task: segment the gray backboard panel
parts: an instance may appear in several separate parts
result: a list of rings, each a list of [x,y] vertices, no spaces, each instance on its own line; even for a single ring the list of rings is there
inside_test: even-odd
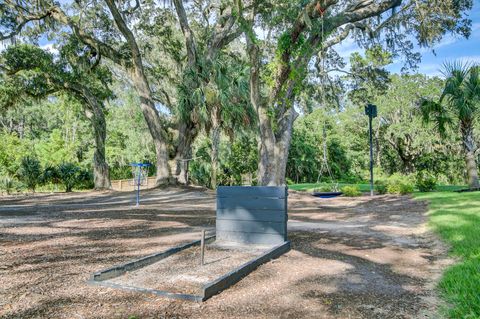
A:
[[[217,189],[217,221],[216,226],[217,240],[253,244],[280,244],[287,240],[287,234],[286,227],[288,218],[287,211],[287,199],[288,193],[286,187],[252,186],[234,186],[230,187],[224,186]]]
[[[241,207],[233,209],[217,209],[217,220],[246,220],[244,221],[252,220],[270,222],[282,222],[286,221],[286,214],[279,214],[277,210],[265,210],[247,209]]]
[[[275,198],[284,198],[287,196],[286,187],[259,186],[219,186],[217,189],[217,197],[239,197],[262,198],[266,198],[270,197]]]

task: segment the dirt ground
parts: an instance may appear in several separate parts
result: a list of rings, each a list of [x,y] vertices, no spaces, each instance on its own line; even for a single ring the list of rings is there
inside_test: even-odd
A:
[[[25,196],[0,198],[0,318],[294,318],[437,318],[438,301],[434,292],[434,285],[444,267],[450,262],[446,257],[445,248],[425,227],[426,204],[406,197],[380,196],[374,197],[320,199],[299,192],[289,192],[289,236],[293,250],[279,258],[263,265],[234,286],[203,303],[171,300],[145,294],[89,285],[85,282],[93,272],[199,238],[202,228],[214,233],[215,217],[215,197],[213,192],[193,189],[157,189],[143,192],[141,208],[133,208],[134,193],[105,192]]]

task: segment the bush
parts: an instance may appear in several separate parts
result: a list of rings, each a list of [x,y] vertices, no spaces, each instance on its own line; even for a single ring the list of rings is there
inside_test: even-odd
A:
[[[414,187],[413,184],[408,176],[406,176],[398,174],[394,174],[388,179],[387,188],[387,192],[390,194],[399,194],[403,195],[412,193],[414,191]]]
[[[46,167],[45,168],[43,172],[42,179],[42,180],[44,184],[52,183],[52,184],[56,185],[60,183],[60,177],[59,172],[57,167],[50,165]]]
[[[94,178],[92,172],[86,169],[81,169],[78,175],[78,184],[76,184],[76,187],[82,189],[93,189],[94,187]]]
[[[362,195],[360,189],[356,186],[343,186],[341,190],[344,195],[348,197],[354,197]]]
[[[329,185],[322,185],[324,186],[320,186],[319,188],[315,189],[320,192],[330,192],[332,191],[332,187]]]
[[[60,181],[65,185],[66,192],[72,192],[73,187],[84,184],[90,176],[90,174],[84,170],[74,164],[70,163],[63,163],[58,166],[58,174]]]
[[[383,180],[377,180],[376,182],[375,180],[374,187],[375,191],[379,194],[382,195],[387,193],[387,182]]]
[[[413,193],[414,189],[413,185],[399,182],[391,182],[387,187],[387,192],[390,194],[397,194],[404,195]]]
[[[0,178],[0,189],[8,194],[11,194],[12,191],[15,187],[15,183],[14,179],[9,176],[4,176]]]
[[[39,160],[34,157],[27,156],[22,159],[18,173],[20,180],[24,182],[26,186],[34,192],[37,185],[41,183],[42,172],[41,167]]]
[[[426,171],[421,171],[417,173],[416,178],[416,185],[420,192],[429,192],[435,190],[437,182],[437,178],[432,174]]]
[[[414,188],[413,184],[400,184],[400,194],[403,195],[409,194],[413,193],[414,189]]]

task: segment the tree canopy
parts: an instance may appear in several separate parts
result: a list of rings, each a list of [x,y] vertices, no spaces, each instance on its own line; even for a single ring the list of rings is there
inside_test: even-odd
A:
[[[191,175],[212,187],[222,183],[239,183],[241,174],[253,173],[250,164],[236,171],[230,164],[239,161],[229,156],[246,156],[258,160],[254,181],[261,185],[279,185],[287,183],[287,179],[298,181],[309,179],[318,168],[318,153],[324,132],[317,127],[327,127],[329,157],[336,163],[335,174],[344,178],[360,178],[365,167],[363,119],[359,108],[369,101],[380,105],[380,118],[375,122],[376,162],[386,172],[412,173],[422,168],[430,170],[440,162],[450,163],[458,153],[451,139],[443,140],[431,132],[432,123],[421,130],[417,101],[422,98],[433,101],[439,97],[437,89],[442,80],[418,76],[390,75],[386,67],[394,61],[403,60],[403,72],[414,72],[421,57],[417,47],[432,47],[447,34],[469,38],[471,27],[468,13],[474,2],[470,0],[431,1],[425,0],[340,1],[336,0],[295,1],[217,0],[159,2],[155,1],[101,1],[5,0],[0,7],[0,38],[8,47],[1,55],[0,105],[4,114],[19,115],[18,106],[35,104],[53,99],[74,99],[82,106],[84,115],[93,129],[95,179],[108,188],[108,163],[113,176],[124,176],[126,170],[119,168],[132,159],[153,161],[157,184],[188,183],[189,169],[203,169],[202,177],[193,171]],[[345,59],[338,50],[345,41],[355,42],[360,50]],[[58,141],[65,136],[60,125],[53,125],[48,134],[34,137]],[[438,104],[446,106],[452,98],[445,93]],[[46,41],[55,49],[53,53],[40,47]],[[239,144],[249,148],[245,153],[234,151]],[[470,130],[474,142],[477,134],[476,123]],[[440,153],[449,158],[441,161]]]

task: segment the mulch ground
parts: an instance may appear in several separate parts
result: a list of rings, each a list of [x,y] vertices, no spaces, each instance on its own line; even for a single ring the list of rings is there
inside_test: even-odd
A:
[[[292,191],[289,196],[289,236],[293,250],[279,258],[263,265],[231,288],[203,303],[171,300],[145,294],[89,285],[85,282],[93,272],[199,238],[202,228],[213,233],[215,224],[215,198],[213,192],[196,189],[160,189],[144,191],[140,208],[133,208],[134,193],[105,192],[5,197],[0,198],[0,318],[297,318],[438,318],[439,301],[433,290],[441,272],[451,261],[446,258],[445,248],[425,227],[426,204],[406,197],[382,196],[374,197],[320,199]]]
[[[202,287],[206,284],[224,275],[245,263],[263,254],[266,250],[264,249],[244,249],[232,247],[225,247],[214,243],[205,246],[204,265],[201,264],[201,250],[199,246],[195,246],[181,251],[157,262],[134,271],[128,272],[121,276],[105,281],[107,282],[126,286],[159,290],[174,293],[202,295]]]

